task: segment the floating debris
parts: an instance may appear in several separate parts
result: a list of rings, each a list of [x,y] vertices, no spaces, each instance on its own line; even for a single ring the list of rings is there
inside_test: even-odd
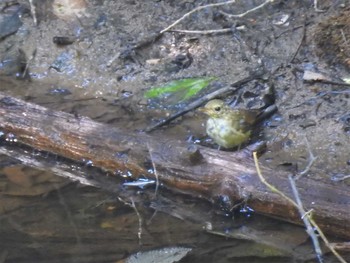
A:
[[[142,252],[138,252],[121,261],[118,261],[118,263],[124,262],[127,263],[151,263],[155,262],[162,263],[170,263],[177,262],[187,255],[187,253],[191,251],[192,249],[193,248],[179,247],[165,247],[167,248],[158,249]]]
[[[123,183],[123,186],[138,187],[143,189],[145,187],[150,185],[154,185],[156,182],[155,180],[143,179],[141,178],[137,180],[136,181]]]

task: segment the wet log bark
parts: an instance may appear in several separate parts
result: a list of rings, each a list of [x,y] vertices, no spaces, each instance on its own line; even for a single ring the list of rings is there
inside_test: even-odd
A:
[[[47,151],[77,161],[90,161],[95,165],[118,176],[127,174],[136,179],[141,175],[154,179],[155,175],[150,169],[154,164],[160,184],[174,191],[184,193],[223,205],[229,208],[241,200],[247,200],[249,206],[259,213],[275,217],[298,224],[302,224],[297,210],[289,203],[279,195],[270,191],[259,180],[251,155],[248,151],[230,152],[224,152],[199,146],[189,145],[180,141],[173,141],[143,133],[131,133],[112,126],[95,122],[88,118],[74,116],[67,113],[55,111],[14,98],[0,92],[0,129],[4,133],[1,137],[8,140],[14,140],[40,150]],[[346,238],[350,238],[350,192],[347,187],[336,183],[315,181],[309,178],[301,178],[297,183],[298,190],[306,209],[314,208],[314,216],[321,229],[329,233]],[[262,172],[268,181],[293,199],[287,173],[265,167],[261,167]]]

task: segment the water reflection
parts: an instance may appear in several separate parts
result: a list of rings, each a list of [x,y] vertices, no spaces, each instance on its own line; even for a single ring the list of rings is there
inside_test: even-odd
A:
[[[193,249],[181,262],[262,262],[292,262],[307,258],[313,258],[312,247],[307,241],[308,237],[302,228],[262,217],[257,215],[247,207],[241,209],[249,213],[248,217],[239,212],[232,214],[220,214],[218,210],[209,203],[188,197],[168,192],[161,188],[155,197],[153,189],[146,190],[139,188],[148,185],[154,188],[154,181],[146,179],[122,184],[119,180],[110,181],[111,177],[107,177],[93,167],[88,167],[83,164],[73,173],[89,174],[90,183],[103,189],[78,184],[57,175],[64,175],[63,159],[52,162],[51,156],[46,156],[47,164],[45,169],[30,168],[4,155],[0,155],[1,160],[0,181],[1,206],[0,215],[0,248],[6,255],[6,262],[113,262],[122,259],[139,251],[157,250],[161,247],[182,246]],[[30,151],[26,151],[29,156],[33,156]],[[71,165],[67,165],[68,173]],[[41,166],[45,161],[41,159]],[[20,248],[21,254],[17,253]]]

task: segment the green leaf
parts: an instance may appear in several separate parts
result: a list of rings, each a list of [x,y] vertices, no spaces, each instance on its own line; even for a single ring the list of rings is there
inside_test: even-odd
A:
[[[206,78],[191,78],[172,81],[163,86],[155,87],[145,92],[145,97],[150,99],[153,98],[160,98],[175,94],[176,93],[181,93],[183,94],[178,102],[189,99],[195,95],[201,90],[209,85],[209,83],[217,78],[211,77]]]

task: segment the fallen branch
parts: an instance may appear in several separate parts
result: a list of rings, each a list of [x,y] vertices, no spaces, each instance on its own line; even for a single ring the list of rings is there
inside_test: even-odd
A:
[[[270,191],[262,184],[257,175],[251,153],[245,150],[234,152],[224,152],[179,141],[173,141],[159,135],[153,136],[143,133],[136,133],[122,130],[112,126],[95,122],[88,118],[75,116],[67,113],[55,111],[10,97],[0,92],[0,129],[3,134],[0,138],[4,141],[11,141],[15,146],[19,143],[24,144],[36,149],[48,152],[71,159],[80,163],[91,163],[109,173],[109,179],[128,176],[127,177],[135,180],[142,178],[155,179],[155,174],[151,171],[153,163],[157,170],[159,185],[177,192],[183,193],[215,203],[219,202],[228,208],[248,198],[248,205],[258,213],[280,218],[297,224],[301,223],[299,214],[296,208],[279,195]],[[315,211],[313,216],[323,231],[350,239],[350,212],[348,208],[350,201],[350,194],[347,186],[329,181],[325,182],[313,180],[307,177],[301,177],[299,181],[298,190],[304,201],[305,206]],[[262,173],[269,175],[269,181],[289,196],[292,196],[288,179],[288,173],[271,169],[267,167],[261,167]],[[116,182],[116,186],[106,181],[107,187],[114,188],[120,187]],[[150,158],[149,149],[152,149],[152,161]],[[101,176],[100,184],[104,184]],[[3,145],[2,149],[8,147]]]

